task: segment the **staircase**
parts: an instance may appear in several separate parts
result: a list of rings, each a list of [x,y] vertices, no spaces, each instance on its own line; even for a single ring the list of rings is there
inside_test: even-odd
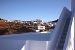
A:
[[[66,22],[62,32],[61,38],[60,38],[57,49],[55,50],[63,50],[64,45],[67,33],[70,21],[70,18],[69,18],[65,20],[67,21]]]

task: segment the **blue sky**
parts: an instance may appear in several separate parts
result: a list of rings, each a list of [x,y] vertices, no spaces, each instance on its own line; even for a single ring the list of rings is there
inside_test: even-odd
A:
[[[8,20],[22,20],[26,21],[27,20],[28,21],[29,20],[42,19],[44,21],[50,21],[58,19],[60,15],[63,8],[63,7],[67,7],[70,11],[71,4],[70,6],[71,2],[71,0],[0,0],[0,18],[2,18]]]

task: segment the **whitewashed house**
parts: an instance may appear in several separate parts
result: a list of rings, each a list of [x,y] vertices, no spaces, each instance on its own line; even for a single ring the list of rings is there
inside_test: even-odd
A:
[[[45,30],[45,26],[39,25],[38,24],[33,27],[37,30]]]

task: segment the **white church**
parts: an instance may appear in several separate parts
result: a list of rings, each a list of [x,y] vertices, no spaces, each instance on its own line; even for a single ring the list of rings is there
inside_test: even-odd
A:
[[[74,36],[75,38],[74,29],[75,24],[74,26],[75,23],[74,21],[75,15],[75,0],[72,0],[71,5],[71,11],[69,11],[65,6],[63,9],[60,15],[59,19],[55,28],[53,31],[54,32],[46,33],[31,33],[27,34],[29,33],[25,34],[20,34],[6,35],[0,36],[0,50],[71,50],[75,50],[74,47],[75,49],[75,46],[74,41],[75,39]]]

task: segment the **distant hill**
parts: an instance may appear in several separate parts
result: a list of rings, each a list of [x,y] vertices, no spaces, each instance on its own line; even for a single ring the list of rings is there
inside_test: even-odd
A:
[[[49,22],[58,22],[58,18],[57,20],[51,21]]]
[[[0,20],[5,20],[1,18],[0,18]]]

